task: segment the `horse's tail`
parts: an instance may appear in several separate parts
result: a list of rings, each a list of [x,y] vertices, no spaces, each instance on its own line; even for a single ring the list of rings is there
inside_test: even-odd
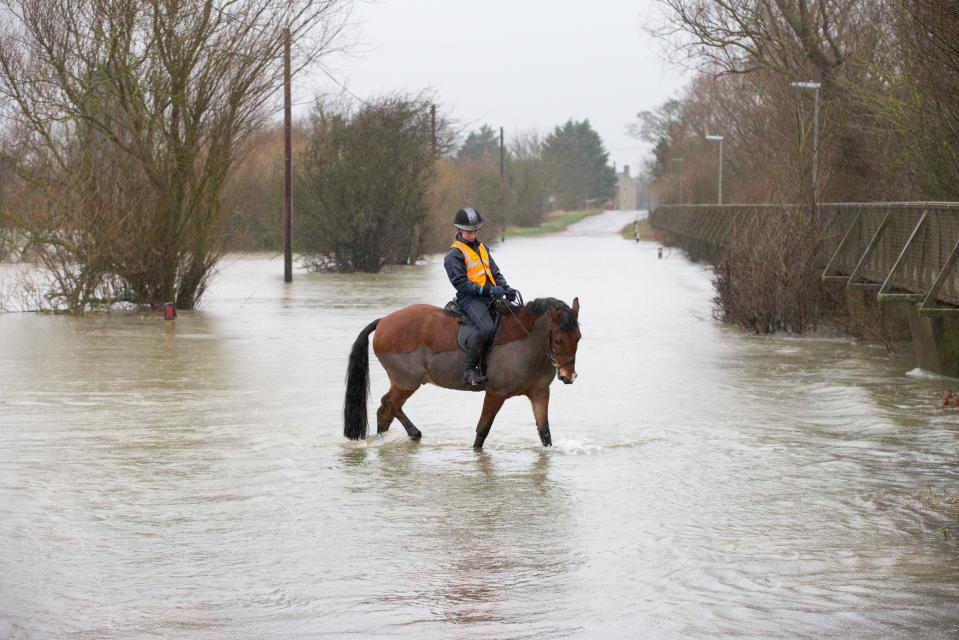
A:
[[[367,400],[369,393],[369,348],[368,337],[376,328],[380,320],[378,318],[363,329],[354,343],[349,358],[347,372],[344,408],[344,436],[351,440],[365,439],[368,431]]]

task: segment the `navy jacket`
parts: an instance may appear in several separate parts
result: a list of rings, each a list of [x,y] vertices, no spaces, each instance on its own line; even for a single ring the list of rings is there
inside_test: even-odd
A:
[[[488,301],[490,297],[489,290],[489,284],[480,291],[480,287],[468,279],[466,272],[466,266],[463,254],[459,249],[451,248],[444,259],[444,266],[451,282],[456,290],[456,301],[464,308],[469,303],[476,300]],[[506,286],[506,281],[491,255],[489,255],[490,270],[498,286],[502,287]],[[461,234],[457,234],[456,240],[461,241],[479,254],[479,242],[468,243],[462,238]],[[489,246],[486,251],[489,253]]]

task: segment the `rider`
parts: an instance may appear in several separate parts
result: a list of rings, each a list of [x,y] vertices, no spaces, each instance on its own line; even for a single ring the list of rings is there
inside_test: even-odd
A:
[[[516,292],[506,284],[505,279],[483,243],[477,239],[478,231],[483,225],[483,219],[474,207],[464,207],[457,211],[454,218],[454,226],[459,230],[449,252],[444,259],[444,265],[450,280],[456,290],[456,300],[477,329],[467,342],[467,353],[463,382],[472,385],[483,384],[487,379],[478,366],[483,354],[494,338],[495,327],[490,315],[489,307],[495,299],[505,297],[511,301],[516,300]]]

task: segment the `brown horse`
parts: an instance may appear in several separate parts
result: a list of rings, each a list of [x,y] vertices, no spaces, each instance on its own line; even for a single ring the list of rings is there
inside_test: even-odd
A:
[[[351,440],[365,439],[368,431],[367,398],[369,391],[368,335],[376,331],[373,341],[374,352],[387,373],[391,384],[377,411],[377,434],[387,432],[394,418],[398,418],[411,438],[420,439],[421,433],[403,412],[402,406],[421,385],[428,383],[451,389],[486,392],[473,447],[482,448],[497,413],[507,398],[524,394],[530,399],[539,435],[544,446],[552,445],[548,419],[549,386],[557,374],[564,383],[570,384],[576,379],[575,354],[581,336],[578,321],[579,303],[576,297],[571,308],[560,300],[545,298],[501,311],[501,323],[494,345],[487,357],[487,383],[479,386],[466,386],[461,379],[466,354],[457,347],[458,320],[437,306],[412,305],[374,321],[361,331],[353,346],[349,359],[344,414],[344,435]]]

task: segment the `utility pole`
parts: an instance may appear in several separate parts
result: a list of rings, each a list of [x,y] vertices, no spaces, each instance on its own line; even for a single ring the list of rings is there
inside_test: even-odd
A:
[[[284,282],[288,283],[292,282],[292,251],[291,228],[292,200],[292,172],[291,117],[291,37],[289,27],[284,30],[284,165],[285,169],[284,188]]]
[[[503,183],[505,175],[505,158],[504,135],[504,131],[503,127],[500,127],[500,179]]]
[[[436,121],[436,108],[435,104],[431,104],[430,110],[431,126],[432,154],[435,160],[437,152],[437,144]]]
[[[500,205],[501,213],[505,210],[506,204],[505,166],[504,128],[501,126],[499,131],[500,133],[499,147],[500,155]],[[501,241],[505,242],[505,227],[501,227]]]

